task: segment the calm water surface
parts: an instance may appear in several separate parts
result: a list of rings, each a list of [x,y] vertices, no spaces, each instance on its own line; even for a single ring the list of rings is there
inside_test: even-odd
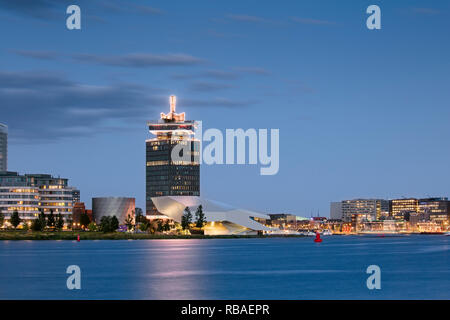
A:
[[[450,237],[425,235],[381,238],[357,236],[326,236],[323,243],[315,244],[312,238],[178,240],[87,241],[0,241],[0,299],[450,299]],[[82,275],[81,290],[68,290],[66,286],[66,268],[70,265],[79,265]],[[366,268],[373,263],[381,268],[381,290],[368,290],[366,286]]]

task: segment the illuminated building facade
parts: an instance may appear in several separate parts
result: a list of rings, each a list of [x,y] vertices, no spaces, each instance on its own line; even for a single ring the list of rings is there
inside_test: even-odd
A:
[[[72,200],[73,204],[81,202],[80,201],[80,190],[76,189],[77,188],[72,188],[72,196],[73,196]]]
[[[52,212],[56,215],[61,213],[65,220],[69,219],[72,213],[72,195],[73,188],[67,186],[68,179],[53,177],[47,174],[30,174],[20,175],[16,172],[2,172],[0,175],[0,210],[4,215],[7,221],[13,212],[17,211],[21,219],[25,220],[31,220],[36,218],[42,210],[46,215]]]
[[[164,196],[152,198],[153,202],[159,212],[179,223],[181,223],[182,216],[186,206],[194,213],[201,204],[205,217],[206,223],[203,229],[205,235],[254,235],[273,230],[277,228],[272,228],[258,222],[257,220],[262,221],[270,220],[270,216],[265,214],[260,213],[243,209],[235,208],[227,204],[211,200],[201,198],[197,196]]]
[[[158,211],[152,201],[152,197],[169,196],[200,196],[200,178],[199,151],[200,143],[193,136],[195,131],[196,125],[195,121],[185,120],[185,113],[176,114],[176,96],[170,96],[170,112],[167,114],[162,113],[159,121],[148,122],[149,131],[156,137],[146,140],[146,215],[159,215]],[[180,153],[179,156],[184,160],[172,160],[172,152],[176,146],[184,146],[183,150],[191,151],[188,155]]]
[[[87,214],[89,218],[90,221],[93,221],[93,217],[92,210],[89,210],[85,208],[85,204],[82,202],[75,202],[73,206],[72,217],[72,222],[74,227],[80,226],[80,219],[83,214]]]
[[[8,131],[8,127],[5,125],[0,123],[0,172],[4,172],[7,171],[7,149]]]
[[[427,220],[438,223],[448,223],[450,215],[450,203],[446,197],[440,198],[432,198],[420,199],[418,204],[419,210],[419,214],[424,216]]]
[[[356,199],[352,200],[345,200],[341,202],[341,207],[342,217],[343,221],[348,222],[352,221],[352,215],[358,215],[362,216],[366,219],[371,220],[379,220],[383,216],[387,216],[389,212],[389,203],[387,200],[377,199]]]
[[[400,220],[404,219],[405,215],[406,214],[410,215],[414,213],[419,213],[419,200],[414,198],[406,198],[404,199],[396,199],[390,200],[390,215],[395,218],[395,219]]]
[[[39,188],[31,184],[28,177],[20,175],[16,172],[0,172],[0,210],[7,221],[15,210],[22,219],[34,219],[39,212]]]

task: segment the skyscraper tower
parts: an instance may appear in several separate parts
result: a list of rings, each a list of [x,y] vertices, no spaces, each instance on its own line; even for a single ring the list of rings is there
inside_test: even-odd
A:
[[[159,121],[149,121],[147,124],[150,132],[157,137],[146,140],[146,215],[152,215],[159,214],[151,199],[152,197],[163,196],[200,196],[200,178],[199,151],[200,146],[199,141],[193,137],[196,126],[195,121],[185,120],[185,113],[176,114],[176,96],[170,96],[170,112],[167,114],[162,113]],[[183,147],[183,150],[189,150],[191,155],[184,155],[183,160],[172,158],[172,151],[176,146]],[[183,151],[178,155],[183,156]]]
[[[0,123],[0,172],[5,171],[7,171],[7,147],[8,131],[8,127],[5,125]]]

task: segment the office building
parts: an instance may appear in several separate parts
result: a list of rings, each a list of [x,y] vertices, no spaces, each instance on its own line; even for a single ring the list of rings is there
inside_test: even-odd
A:
[[[196,125],[195,121],[185,120],[185,113],[180,114],[176,113],[176,96],[170,96],[170,111],[167,115],[162,112],[160,120],[148,122],[149,131],[156,137],[146,140],[146,215],[158,215],[159,213],[152,200],[153,197],[164,196],[200,196],[200,187],[199,142],[193,138]],[[184,160],[172,159],[172,151],[177,146],[182,146],[191,154],[179,154]]]
[[[389,212],[389,203],[387,200],[377,199],[355,199],[353,200],[345,200],[341,202],[342,216],[343,221],[347,222],[356,221],[354,217],[352,220],[352,215],[359,215],[370,221],[379,220],[383,216],[387,216]],[[356,219],[359,221],[360,218]]]
[[[6,172],[7,170],[7,164],[8,156],[7,152],[8,148],[8,127],[5,125],[0,123],[0,172]]]
[[[443,197],[439,198],[431,198],[419,199],[418,206],[419,210],[419,214],[427,220],[441,224],[448,223],[450,215],[450,204],[447,197]]]
[[[415,198],[406,198],[404,199],[396,199],[390,200],[390,216],[391,216],[398,220],[403,220],[405,217],[405,215],[408,216],[414,213],[415,214],[419,213],[419,200]]]

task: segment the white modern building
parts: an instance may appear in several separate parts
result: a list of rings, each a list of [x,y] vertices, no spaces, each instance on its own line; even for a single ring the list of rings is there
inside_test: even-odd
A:
[[[242,209],[238,209],[216,201],[204,199],[196,196],[165,196],[161,197],[152,197],[152,201],[159,212],[175,221],[180,223],[185,209],[188,206],[193,216],[199,205],[201,205],[207,222],[204,228],[204,235],[255,235],[261,232],[273,230],[273,228],[268,227],[254,220],[255,218],[265,220],[271,219],[268,215],[252,211]]]
[[[39,213],[49,214],[52,212],[56,215],[61,214],[66,221],[70,219],[72,214],[72,204],[73,200],[72,189],[74,188],[68,186],[68,179],[58,177],[54,177],[48,174],[29,174],[21,175],[16,172],[0,172],[0,212],[4,215],[5,220],[9,220],[13,212],[17,211],[22,220],[29,221],[37,218]]]

